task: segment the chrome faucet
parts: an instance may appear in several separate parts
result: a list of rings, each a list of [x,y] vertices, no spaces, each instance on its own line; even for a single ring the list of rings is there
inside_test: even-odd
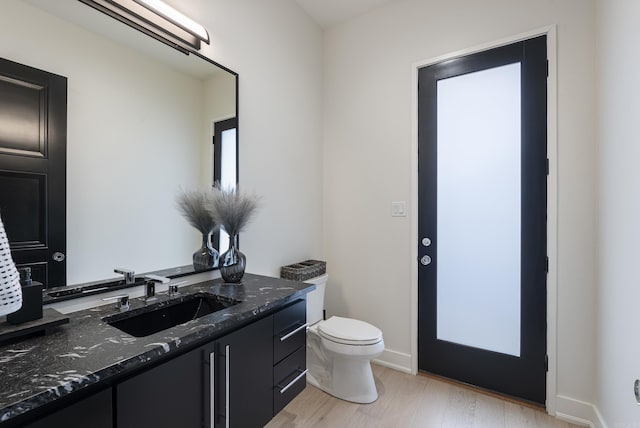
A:
[[[116,300],[116,308],[121,310],[119,311],[123,312],[129,310],[130,306],[129,299],[129,295],[127,294],[122,294],[124,295],[119,295],[102,299],[103,301],[107,301]]]
[[[133,284],[135,281],[135,272],[132,270],[121,268],[115,268],[113,272],[118,273],[124,275],[125,284]]]
[[[171,280],[165,277],[154,275],[144,275],[145,283],[145,294],[144,298],[146,302],[156,299],[155,294],[155,287],[157,283],[163,284],[167,283]]]

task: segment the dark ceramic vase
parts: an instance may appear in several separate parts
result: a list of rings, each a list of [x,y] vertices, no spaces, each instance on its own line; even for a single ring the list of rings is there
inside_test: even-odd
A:
[[[225,283],[240,283],[244,274],[246,265],[246,256],[238,250],[238,236],[236,235],[230,237],[228,250],[222,254],[220,261],[220,272]]]
[[[193,263],[196,268],[201,267],[199,268],[205,267],[209,268],[218,266],[219,260],[219,254],[217,250],[212,247],[210,237],[209,239],[210,234],[203,234],[202,239],[202,245],[193,255]]]

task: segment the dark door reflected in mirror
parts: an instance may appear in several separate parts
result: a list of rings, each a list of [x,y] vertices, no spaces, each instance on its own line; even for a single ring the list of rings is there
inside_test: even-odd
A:
[[[25,48],[21,51],[0,52],[0,57],[67,78],[66,198],[60,196],[56,201],[66,206],[66,253],[66,280],[50,280],[47,286],[51,287],[117,277],[113,268],[124,267],[140,273],[192,264],[192,253],[201,245],[201,236],[189,226],[175,208],[175,196],[180,189],[212,186],[214,173],[214,124],[230,119],[237,120],[237,74],[197,54],[185,55],[75,0],[30,0],[27,2],[13,1],[7,10],[16,26],[10,30]],[[237,137],[234,154],[237,167]]]
[[[10,245],[12,258],[21,274],[26,267],[30,269],[32,279],[43,284],[66,282],[66,185],[65,180],[66,162],[67,78],[0,58],[0,214]]]
[[[213,140],[214,148],[214,155],[213,157],[214,169],[213,179],[214,183],[219,183],[220,187],[224,189],[235,189],[238,181],[238,159],[237,118],[233,118],[220,121],[214,123],[214,136]],[[229,236],[225,231],[218,228],[214,232],[212,238],[214,247],[219,250],[222,249],[221,253],[227,249],[229,245]]]

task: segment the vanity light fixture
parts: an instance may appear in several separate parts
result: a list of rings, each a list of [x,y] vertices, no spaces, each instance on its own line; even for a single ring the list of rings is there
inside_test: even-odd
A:
[[[209,35],[207,31],[203,26],[160,0],[134,0],[138,3],[144,6],[148,9],[163,17],[167,20],[178,26],[189,33],[208,44],[210,43]]]
[[[160,0],[78,0],[136,29],[160,41],[185,53],[192,49],[199,50],[202,42],[210,44],[209,34],[203,26]]]

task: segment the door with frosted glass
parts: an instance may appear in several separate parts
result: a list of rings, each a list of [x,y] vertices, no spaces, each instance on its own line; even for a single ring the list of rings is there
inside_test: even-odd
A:
[[[418,132],[419,146],[419,237],[418,241],[419,321],[419,370],[436,374],[541,404],[545,403],[546,353],[546,85],[547,81],[546,36],[532,39],[425,67],[419,70]]]

